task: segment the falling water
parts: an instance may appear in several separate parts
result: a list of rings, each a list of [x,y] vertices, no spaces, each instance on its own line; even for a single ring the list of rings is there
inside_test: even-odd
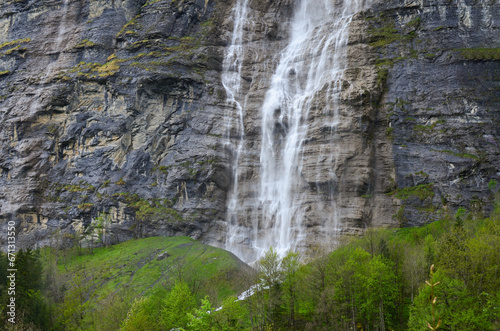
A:
[[[241,155],[244,137],[243,117],[244,109],[234,96],[239,89],[241,69],[226,70],[224,84],[228,93],[228,100],[235,105],[240,117],[236,130],[240,135],[240,143],[237,149],[233,177],[235,181],[230,198],[228,212],[228,230],[226,247],[248,262],[254,261],[272,246],[281,256],[288,251],[304,248],[307,235],[304,230],[304,219],[311,210],[311,180],[306,180],[303,170],[308,151],[307,139],[312,130],[311,113],[322,116],[321,123],[329,139],[318,141],[315,146],[320,149],[320,156],[312,170],[308,168],[309,178],[311,171],[315,173],[313,182],[327,183],[327,189],[323,188],[317,190],[319,201],[314,204],[314,215],[321,215],[324,241],[331,241],[339,229],[335,198],[336,175],[334,171],[337,154],[333,146],[339,120],[338,106],[343,74],[347,65],[348,28],[354,14],[362,9],[364,0],[327,0],[305,1],[297,3],[291,26],[290,40],[286,48],[282,50],[279,63],[271,79],[271,83],[261,107],[262,125],[262,141],[260,149],[260,185],[250,227],[239,219],[243,217],[238,196],[238,160]],[[237,41],[243,40],[241,27],[244,17],[235,15],[235,28],[233,32],[233,43],[228,49],[225,63],[232,61],[234,69],[240,64],[244,48]],[[246,2],[239,1],[234,12],[246,13],[241,8]]]
[[[233,155],[232,172],[233,184],[228,196],[227,218],[229,223],[227,236],[228,240],[226,247],[230,247],[237,251],[237,247],[232,247],[231,238],[235,237],[238,227],[236,226],[239,210],[238,206],[239,170],[240,157],[243,151],[245,139],[244,122],[244,102],[240,93],[242,85],[242,68],[244,57],[244,28],[247,23],[248,17],[248,4],[249,0],[238,0],[232,12],[232,20],[234,24],[230,46],[226,50],[223,66],[222,82],[226,92],[229,113],[225,115],[226,121],[227,143],[231,150]]]

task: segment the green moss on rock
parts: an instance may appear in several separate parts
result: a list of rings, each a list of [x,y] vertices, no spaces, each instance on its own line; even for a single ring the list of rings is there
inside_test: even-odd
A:
[[[428,198],[432,198],[435,196],[435,192],[433,191],[434,183],[430,183],[428,184],[422,184],[415,186],[398,189],[395,191],[390,193],[390,195],[394,195],[397,199],[405,200],[412,197],[416,197],[420,199],[420,200],[424,200]]]
[[[462,48],[454,50],[459,53],[460,57],[466,60],[472,60],[495,61],[500,61],[500,48]]]
[[[31,39],[29,38],[25,38],[23,39],[19,39],[2,43],[1,45],[0,43],[0,50],[6,47],[8,47],[16,45],[22,43],[26,43],[31,41]]]

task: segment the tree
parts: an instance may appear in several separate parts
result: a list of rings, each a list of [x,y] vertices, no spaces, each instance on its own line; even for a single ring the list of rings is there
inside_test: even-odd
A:
[[[281,261],[276,251],[271,247],[269,251],[259,260],[257,264],[259,281],[258,286],[258,290],[255,296],[260,299],[260,326],[261,330],[265,325],[272,325],[278,322],[280,316],[281,296],[281,288],[282,278]]]
[[[158,307],[157,300],[153,297],[142,297],[135,300],[127,314],[126,318],[123,322],[121,326],[120,331],[149,331],[160,330],[160,326],[159,321],[155,318],[159,314],[155,314],[155,311]]]
[[[392,268],[391,262],[379,255],[369,261],[368,266],[368,272],[364,284],[364,289],[366,297],[365,301],[361,305],[361,315],[366,322],[365,323],[369,325],[368,329],[377,329],[382,331],[386,330],[386,326],[392,324],[391,318],[395,309],[395,302],[398,290],[397,288],[396,277]]]
[[[424,251],[417,246],[407,246],[401,248],[404,253],[404,258],[402,262],[402,268],[403,276],[406,282],[407,291],[410,295],[411,302],[413,302],[415,295],[417,295],[419,287],[425,280],[425,258]]]
[[[162,326],[161,313],[164,306],[163,304],[164,298],[167,294],[166,289],[160,288],[155,290],[152,294],[146,297],[141,297],[135,300],[127,314],[126,318],[123,322],[120,331],[148,331],[161,330]]]
[[[456,279],[460,279],[476,296],[484,292],[493,293],[500,288],[500,279],[499,275],[500,269],[498,262],[500,259],[500,236],[496,234],[485,231],[480,231],[474,236],[466,232],[463,226],[455,225],[447,234],[444,238],[439,248],[438,260],[438,264],[443,271],[449,276]]]
[[[387,239],[388,236],[386,232],[379,229],[368,229],[361,240],[361,244],[362,248],[370,254],[372,258],[376,255],[381,255],[388,256]]]
[[[177,282],[172,290],[166,295],[160,317],[164,329],[169,330],[177,327],[187,327],[189,320],[188,313],[192,312],[196,305],[195,299],[186,283],[181,282]]]
[[[99,213],[97,217],[93,220],[92,224],[93,230],[94,228],[97,233],[98,237],[98,243],[99,243],[107,247],[109,243],[107,236],[106,238],[108,228],[109,228],[111,221],[111,216],[107,213],[101,212],[103,213]]]
[[[224,300],[221,308],[213,312],[216,327],[215,330],[220,331],[232,331],[245,330],[247,325],[246,320],[246,312],[241,302],[234,296],[229,296]]]
[[[92,311],[94,327],[96,331],[116,331],[125,319],[133,301],[128,292],[122,289],[109,295],[102,299]]]
[[[89,281],[90,275],[83,269],[78,271],[68,283],[68,287],[69,287],[64,296],[64,302],[59,306],[60,310],[59,322],[64,326],[66,330],[79,330],[84,326],[87,309],[90,307],[93,297],[93,293],[91,291],[91,284]]]
[[[123,322],[120,330],[125,331],[168,330],[187,327],[190,320],[189,315],[192,312],[196,305],[195,299],[187,284],[182,282],[177,282],[170,292],[163,288],[156,289],[152,294],[147,297],[141,297],[135,301],[127,314],[126,318]]]
[[[442,322],[440,328],[447,330],[494,330],[498,324],[499,320],[498,311],[500,307],[500,296],[498,293],[477,295],[470,291],[462,280],[450,278],[446,276],[443,270],[438,269],[435,273],[432,279],[433,284],[439,282],[438,286],[432,287],[423,285],[419,293],[410,309],[409,330],[414,331],[428,329],[427,323],[434,321],[434,326],[440,319]],[[432,305],[429,299],[433,300],[437,296],[436,303]]]
[[[201,307],[194,310],[193,314],[188,314],[189,320],[188,326],[188,330],[197,331],[212,331],[215,325],[213,315],[211,314],[213,309],[207,296],[202,301]]]
[[[335,273],[331,276],[334,280],[334,297],[340,318],[339,324],[350,324],[352,329],[356,330],[357,326],[357,322],[363,319],[363,313],[361,309],[365,302],[366,298],[364,291],[364,286],[367,276],[367,269],[369,261],[371,257],[369,253],[359,247],[354,250],[346,250],[348,260],[336,267]]]
[[[240,301],[239,302],[235,296],[229,296],[223,301],[223,305],[218,309],[213,309],[213,308],[207,296],[203,300],[200,308],[194,310],[193,314],[188,314],[189,317],[188,330],[197,331],[233,331],[244,330],[246,329],[246,325],[245,321],[246,313]]]
[[[281,268],[282,272],[283,284],[282,283],[284,301],[288,316],[288,324],[294,331],[296,326],[295,323],[295,314],[297,302],[297,295],[298,277],[297,273],[300,266],[299,257],[298,253],[289,252],[281,261]]]
[[[43,287],[42,270],[43,270],[39,251],[35,251],[28,249],[25,250],[21,249],[16,255],[16,286],[15,290],[16,306],[16,312],[18,316],[22,316],[22,323],[41,329],[48,329],[52,328],[51,308],[46,301],[42,294]],[[15,320],[21,321],[21,317]]]

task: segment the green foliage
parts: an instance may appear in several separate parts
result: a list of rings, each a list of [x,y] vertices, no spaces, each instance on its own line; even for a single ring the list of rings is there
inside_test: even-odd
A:
[[[394,313],[395,307],[395,299],[397,292],[396,279],[391,267],[391,263],[380,255],[372,256],[361,247],[346,249],[341,253],[348,255],[340,256],[334,253],[330,262],[333,296],[335,310],[332,317],[341,325],[352,325],[355,329],[359,323],[365,328],[371,328],[382,325],[386,327],[391,324],[391,317]]]
[[[78,208],[79,209],[85,212],[89,212],[92,209],[93,205],[92,203],[82,203],[77,206]]]
[[[63,325],[65,329],[70,331],[75,330],[81,330],[84,326],[86,322],[85,318],[86,316],[86,312],[93,303],[94,293],[90,291],[91,282],[88,281],[88,278],[93,277],[85,270],[80,268],[73,276],[67,285],[68,289],[64,296],[64,302],[59,307],[59,322]]]
[[[385,84],[386,84],[389,72],[389,69],[387,68],[378,68],[377,73],[377,81],[376,83],[378,88],[384,88]]]
[[[186,327],[189,320],[188,312],[189,313],[195,308],[196,304],[195,298],[191,292],[187,284],[179,281],[174,287],[171,292],[169,292],[164,301],[163,307],[160,318],[163,328],[169,330],[178,327]]]
[[[283,304],[282,304],[285,309],[287,315],[287,319],[286,325],[292,328],[295,328],[295,313],[298,307],[298,286],[299,276],[298,272],[300,265],[299,254],[297,253],[290,252],[281,260],[281,268],[283,275],[282,292],[283,290]]]
[[[52,281],[46,283],[46,288],[51,291],[58,308],[54,315],[61,326],[68,330],[116,330],[120,325],[126,330],[168,330],[179,327],[186,328],[188,323],[187,313],[196,307],[196,300],[208,294],[213,302],[219,302],[241,289],[241,278],[248,273],[231,254],[220,249],[204,245],[186,237],[176,237],[170,238],[157,237],[130,241],[113,246],[94,248],[92,254],[79,254],[73,251],[44,250],[44,260],[47,267],[46,278]],[[101,213],[92,222],[90,227],[101,237],[98,230],[106,228],[106,223],[110,221],[109,215]]]
[[[206,330],[211,331],[215,329],[215,325],[213,316],[211,313],[213,309],[208,298],[206,296],[202,301],[201,307],[195,310],[194,313],[189,315],[189,325],[188,323],[189,330],[198,331],[202,331]]]
[[[151,238],[126,242],[115,246],[96,248],[93,255],[60,255],[48,264],[57,267],[45,277],[48,281],[58,274],[63,280],[58,286],[50,285],[51,291],[62,288],[63,296],[52,295],[59,310],[56,315],[60,325],[67,330],[130,330],[336,330],[426,330],[429,322],[434,329],[453,330],[497,330],[500,325],[500,271],[500,205],[488,218],[481,217],[472,209],[459,208],[454,218],[448,215],[442,220],[417,228],[367,230],[362,237],[343,240],[335,251],[302,265],[300,254],[290,252],[282,257],[272,248],[256,264],[256,275],[242,272],[237,261],[227,252],[204,245],[187,238]],[[418,186],[397,191],[402,199],[413,196],[425,199],[431,196],[432,187]],[[243,276],[248,277],[246,288],[253,284],[255,293],[243,301],[237,300],[235,280],[242,281]],[[30,288],[26,297],[37,302],[46,302],[42,284],[36,279],[25,288]],[[91,224],[96,229],[105,228],[107,214],[99,214]],[[437,272],[431,274],[429,285],[425,285],[430,264],[436,265]],[[128,200],[139,202],[141,198],[124,195]],[[22,319],[27,323],[42,323],[32,319]],[[7,262],[0,258],[0,268]],[[425,173],[419,171],[418,176],[427,177]],[[43,313],[43,309],[30,308],[35,311]]]
[[[15,268],[17,271],[15,274],[15,294],[9,294],[10,289],[8,285],[10,281],[7,277],[11,272],[6,272],[9,267],[7,263],[8,262],[6,254],[0,253],[0,267],[2,267],[0,289],[0,300],[2,307],[5,307],[9,301],[11,296],[15,297],[16,313],[16,324],[21,325],[30,326],[34,329],[47,330],[52,329],[54,325],[52,317],[53,314],[52,307],[45,297],[43,291],[42,265],[39,252],[28,249],[26,250],[22,249],[16,253]],[[1,313],[0,320],[1,325],[9,325],[6,320],[7,316],[4,310],[0,308]]]
[[[499,317],[497,312],[500,307],[499,297],[498,293],[489,294],[487,293],[476,295],[467,288],[464,283],[459,280],[452,278],[446,276],[442,271],[438,270],[435,275],[435,280],[439,281],[439,285],[434,288],[434,293],[437,298],[437,302],[435,306],[435,312],[436,318],[442,321],[441,329],[448,330],[494,330],[498,324]],[[427,286],[422,288],[411,309],[411,313],[408,325],[410,330],[420,331],[427,328],[427,322],[432,320],[432,307],[429,302],[429,298],[431,295],[431,288]]]
[[[118,329],[124,322],[131,307],[134,301],[125,291],[121,291],[110,294],[99,302],[99,309],[96,309],[91,312],[91,319],[95,327],[95,330],[102,331],[113,331]]]
[[[187,330],[194,331],[229,331],[248,330],[248,325],[246,319],[246,312],[240,301],[238,301],[236,297],[230,296],[224,300],[221,308],[217,310],[214,310],[207,296],[202,300],[201,307],[194,310],[193,314],[189,314],[189,322]]]
[[[497,330],[500,320],[498,310],[500,281],[498,265],[500,246],[500,217],[496,211],[489,219],[480,219],[464,209],[459,209],[455,221],[447,218],[420,228],[404,228],[397,231],[369,230],[362,238],[352,240],[329,255],[327,269],[313,276],[312,270],[322,270],[315,264],[299,283],[310,283],[309,297],[299,294],[298,306],[307,307],[301,317],[307,320],[307,329],[328,330],[332,324],[339,330],[371,329],[378,330],[391,328],[395,330],[406,330],[408,322],[410,330],[428,330],[428,322],[436,327],[439,318],[443,321],[439,329],[452,330]],[[442,281],[435,289],[436,303],[436,319],[432,320],[432,306],[429,301],[432,290],[424,285],[428,266],[434,263],[438,266],[434,281]]]
[[[177,282],[171,291],[167,291],[162,288],[156,290],[149,296],[140,298],[136,300],[129,311],[119,331],[133,331],[168,330],[187,327],[190,312],[195,308],[196,302],[194,297],[186,283]]]
[[[468,289],[477,295],[484,293],[494,293],[496,289],[500,288],[500,279],[495,275],[500,269],[497,261],[500,261],[500,237],[482,231],[472,235],[471,230],[467,230],[462,223],[458,223],[447,232],[442,241],[439,253],[437,257],[438,264],[449,276],[459,280],[466,284]]]
[[[118,59],[114,54],[107,58],[107,62],[103,64],[94,62],[92,63],[81,62],[70,70],[69,69],[69,73],[76,73],[77,77],[91,79],[97,79],[109,77],[115,75],[119,70],[122,63],[126,61],[125,59]]]
[[[167,176],[168,174],[169,167],[165,166],[160,166],[158,169],[162,172],[166,174]]]
[[[437,120],[437,121],[430,125],[415,125],[413,128],[413,129],[416,133],[423,134],[430,134],[433,132],[437,125],[447,123],[443,120]]]
[[[449,330],[490,330],[497,329],[500,319],[498,312],[499,306],[499,297],[498,290],[500,283],[498,260],[500,259],[500,238],[498,230],[500,226],[498,214],[493,213],[491,217],[483,220],[473,219],[465,208],[461,208],[456,212],[455,222],[448,222],[447,229],[433,240],[426,240],[426,245],[430,241],[434,242],[432,252],[428,258],[435,261],[438,268],[434,278],[441,283],[434,290],[437,298],[436,311],[436,317],[442,320],[442,329]],[[412,305],[409,326],[409,330],[421,330],[426,327],[425,321],[430,321],[431,307],[428,300],[431,289],[427,287],[423,287]]]
[[[410,21],[406,24],[406,27],[414,29],[418,29],[420,26],[422,22],[422,21],[421,17],[416,17],[416,18]]]
[[[132,19],[124,25],[117,35],[117,37],[121,37],[129,31],[133,33],[134,31],[129,30],[132,28],[136,29],[140,29],[141,27],[137,22],[140,17],[142,17],[139,15],[141,14],[137,15]]]
[[[157,295],[155,296],[143,297],[136,299],[127,315],[127,317],[124,321],[120,331],[139,331],[160,330],[160,324],[158,318],[158,310],[161,306],[161,297]]]
[[[162,0],[151,0],[147,2],[142,6],[144,7],[157,3]]]
[[[235,296],[229,296],[224,300],[222,304],[222,308],[214,313],[215,324],[217,325],[217,330],[225,331],[229,331],[244,330],[248,329],[248,324],[247,313],[242,304]]]
[[[394,137],[393,135],[394,129],[392,127],[388,127],[386,130],[386,134],[389,140],[392,141],[393,141]]]

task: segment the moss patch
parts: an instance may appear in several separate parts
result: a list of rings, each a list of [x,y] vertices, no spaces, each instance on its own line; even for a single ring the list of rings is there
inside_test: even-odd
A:
[[[424,200],[428,198],[432,198],[436,195],[433,189],[434,183],[430,183],[428,184],[423,184],[415,186],[398,189],[395,191],[390,193],[389,195],[394,195],[397,199],[405,200],[411,197],[417,197],[421,200]]]
[[[20,47],[22,46],[18,45],[14,47],[10,49],[9,49],[2,54],[5,55],[9,55],[16,52],[23,52],[27,50],[25,47]]]
[[[19,39],[2,43],[1,45],[0,43],[0,50],[6,47],[8,47],[16,45],[22,43],[26,43],[31,41],[31,39],[29,38],[25,38],[23,39]]]
[[[87,48],[95,46],[97,46],[97,44],[87,39],[84,39],[79,43],[74,46],[74,48],[78,48],[76,49],[83,48]]]
[[[182,217],[176,210],[172,209],[170,201],[162,201],[158,199],[147,200],[145,199],[140,199],[140,200],[129,205],[135,209],[136,209],[136,217],[140,220],[155,220],[166,219],[172,221],[185,221]]]
[[[371,38],[370,46],[378,48],[380,47],[384,47],[390,44],[403,39],[403,37],[400,32],[396,28],[394,22],[385,25],[381,27],[368,30]]]
[[[500,61],[500,48],[464,48],[460,49],[455,49],[455,51],[459,53],[460,57],[467,60]]]

